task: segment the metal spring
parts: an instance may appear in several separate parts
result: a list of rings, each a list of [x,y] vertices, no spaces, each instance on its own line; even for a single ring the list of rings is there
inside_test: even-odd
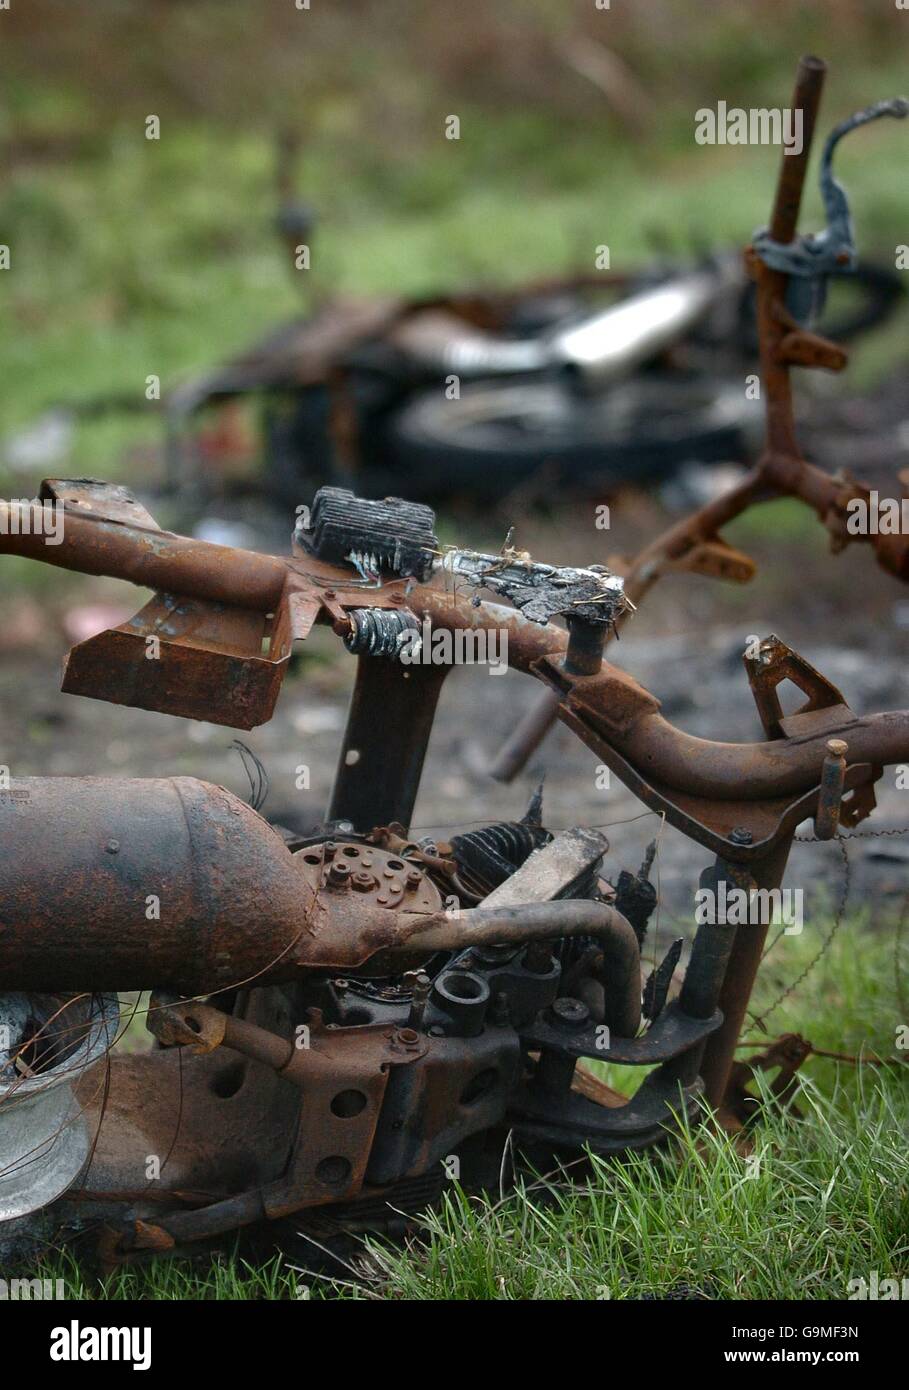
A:
[[[533,850],[550,839],[550,834],[541,828],[515,822],[500,822],[456,836],[450,841],[458,869],[457,877],[460,885],[469,895],[481,899],[519,868]]]
[[[418,619],[410,610],[369,608],[351,610],[347,613],[353,626],[344,641],[347,650],[358,655],[366,654],[374,656],[395,657],[399,654],[406,632],[420,630]]]

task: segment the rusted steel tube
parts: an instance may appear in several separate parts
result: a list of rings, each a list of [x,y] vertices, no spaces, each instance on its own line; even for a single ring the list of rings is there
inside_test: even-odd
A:
[[[495,909],[473,908],[419,929],[411,936],[409,944],[434,950],[461,950],[474,946],[554,939],[578,935],[595,937],[603,959],[596,973],[604,989],[605,1007],[604,1021],[621,1037],[634,1037],[641,1022],[641,978],[639,945],[633,929],[625,917],[607,904],[585,900],[557,900],[550,902]]]
[[[698,926],[678,1002],[682,1011],[693,1018],[707,1019],[714,1015],[725,978],[737,928],[723,921],[703,921]],[[706,869],[700,876],[699,887],[716,893],[720,884],[728,882],[747,891],[752,881],[749,875],[738,870],[735,866],[718,859],[716,864]]]
[[[255,1024],[229,1015],[224,1025],[223,1045],[279,1071],[286,1068],[295,1055],[295,1043],[280,1037]]]
[[[508,666],[527,672],[534,662],[546,656],[557,655],[567,649],[568,637],[565,631],[552,625],[542,625],[524,617],[518,609],[484,600],[480,606],[474,607],[463,590],[457,595],[441,587],[422,585],[414,588],[407,597],[408,607],[421,619],[428,618],[432,626],[453,630],[468,629],[496,630],[508,634]]]
[[[895,711],[859,717],[845,723],[842,730],[828,729],[812,737],[737,744],[701,739],[675,727],[658,712],[658,702],[620,669],[605,660],[602,664],[604,727],[602,742],[615,748],[643,775],[667,790],[723,800],[758,801],[808,791],[819,783],[828,738],[840,734],[849,741],[849,761],[885,765],[909,759],[909,711]],[[568,638],[564,630],[532,624],[514,610],[486,602],[476,609],[449,594],[419,587],[408,601],[415,610],[440,626],[500,628],[509,632],[508,665],[532,674],[535,663],[548,656],[558,658],[567,648]],[[606,686],[613,681],[627,691],[627,728],[608,727],[615,691]],[[596,739],[598,703],[595,680],[578,692],[587,708],[578,709]]]
[[[489,767],[489,773],[497,782],[510,783],[520,773],[558,719],[560,699],[554,691],[547,689],[535,694],[533,702],[504,744]]]
[[[201,1208],[167,1214],[165,1220],[133,1223],[131,1228],[124,1228],[119,1247],[121,1253],[144,1249],[153,1238],[158,1249],[167,1248],[168,1244],[181,1244],[212,1238],[265,1219],[267,1214],[261,1189],[256,1188]]]
[[[767,924],[743,925],[737,927],[719,998],[719,1006],[723,1016],[723,1025],[707,1040],[701,1070],[707,1100],[715,1107],[719,1107],[725,1094],[734,1058],[769,928]],[[755,864],[752,873],[756,889],[771,889],[779,886],[785,870],[791,845],[791,835],[787,835],[769,856]]]
[[[155,590],[201,598],[266,612],[272,610],[280,599],[289,570],[286,562],[277,558],[94,516],[80,515],[68,506],[63,513],[62,539],[59,544],[47,544],[44,535],[0,533],[0,553],[18,554],[82,573],[119,578]],[[28,512],[28,505],[18,507],[18,512]]]
[[[808,165],[816,120],[827,69],[823,60],[808,54],[799,61],[791,110],[802,112],[802,148],[798,154],[782,153],[780,172],[770,224],[770,234],[776,241],[786,243],[794,238],[797,228],[803,188]]]
[[[723,800],[758,801],[809,791],[820,782],[827,741],[833,730],[828,729],[814,736],[746,744],[724,743],[701,739],[679,730],[658,714],[645,715],[626,736],[619,734],[610,740],[646,778],[650,776],[663,787],[686,794]],[[894,711],[860,717],[845,723],[841,732],[848,740],[850,763],[867,762],[879,767],[909,759],[909,711]]]

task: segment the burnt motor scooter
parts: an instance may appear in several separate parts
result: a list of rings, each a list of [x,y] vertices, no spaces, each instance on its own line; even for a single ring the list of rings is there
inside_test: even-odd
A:
[[[426,627],[452,635],[507,634],[509,663],[557,691],[563,720],[649,805],[714,854],[701,886],[765,889],[779,884],[795,825],[812,814],[825,837],[869,814],[881,766],[909,759],[909,712],[862,717],[803,659],[772,637],[746,663],[768,741],[742,747],[694,740],[665,722],[654,697],[602,658],[606,636],[625,608],[622,581],[601,567],[557,568],[507,549],[499,556],[439,547],[429,509],[395,499],[375,502],[323,488],[298,531],[290,560],[224,548],[163,532],[125,489],[79,479],[44,483],[41,502],[63,508],[61,544],[45,547],[22,513],[0,534],[0,547],[87,572],[112,574],[151,586],[156,594],[134,619],[76,645],[65,664],[64,690],[247,728],[269,719],[293,645],[319,621],[331,625],[357,661],[357,674],[326,823],[309,837],[287,837],[226,790],[190,779],[19,778],[0,797],[0,971],[13,999],[58,998],[61,1012],[9,1040],[7,1066],[18,1070],[0,1098],[0,1196],[17,1226],[62,1235],[102,1227],[107,1258],[190,1247],[247,1225],[315,1212],[343,1227],[375,1226],[429,1200],[447,1172],[480,1184],[499,1173],[505,1140],[534,1157],[620,1152],[664,1142],[679,1125],[722,1103],[766,927],[702,921],[680,978],[679,941],[645,982],[640,952],[655,896],[647,871],[609,871],[606,840],[594,829],[547,830],[538,796],[522,818],[430,843],[412,838],[409,826],[445,666],[413,659]],[[107,1053],[113,1014],[98,994],[148,990],[153,1052]],[[618,1096],[585,1069],[585,1058],[650,1068],[631,1101]],[[784,679],[804,690],[804,708],[784,717],[775,692]],[[61,1064],[75,1103],[51,1114]],[[37,1152],[48,1180],[25,1191],[21,1179]]]

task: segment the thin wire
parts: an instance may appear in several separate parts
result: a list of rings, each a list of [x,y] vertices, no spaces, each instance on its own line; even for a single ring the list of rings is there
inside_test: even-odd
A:
[[[239,739],[233,739],[231,746],[237,750],[239,754],[250,785],[250,796],[248,804],[256,811],[260,811],[268,795],[269,789],[269,778],[263,763],[253,751]]]
[[[783,990],[771,1006],[758,1015],[749,1010],[749,1014],[755,1026],[769,1036],[764,1022],[804,981],[827,951],[842,924],[851,886],[851,868],[845,837],[837,836],[837,843],[843,860],[843,879],[840,899],[832,926],[817,952],[795,980]],[[781,938],[782,930],[777,935],[773,944]]]

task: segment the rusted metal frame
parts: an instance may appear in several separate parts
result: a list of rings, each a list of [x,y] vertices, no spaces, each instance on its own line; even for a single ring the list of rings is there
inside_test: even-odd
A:
[[[581,713],[593,734],[607,740],[615,751],[665,785],[689,795],[733,799],[745,795],[749,801],[805,791],[818,779],[823,756],[808,736],[772,745],[723,744],[692,738],[658,716],[658,702],[635,681],[605,661],[599,676],[569,677],[552,658],[566,651],[565,632],[531,623],[518,612],[487,603],[476,607],[465,597],[430,586],[415,586],[408,595],[402,581],[371,591],[353,585],[345,572],[317,562],[284,561],[82,516],[63,547],[41,547],[41,559],[51,550],[66,550],[65,564],[91,572],[112,574],[209,598],[239,595],[251,606],[291,604],[291,631],[300,632],[317,619],[344,628],[344,607],[407,604],[417,614],[447,628],[503,628],[508,632],[510,664],[557,685],[575,717]],[[878,765],[903,757],[907,715],[893,713],[846,721],[825,734],[846,737],[854,759]],[[211,717],[190,698],[184,709],[176,693],[177,709],[196,717]],[[142,564],[127,560],[135,544],[145,552]],[[207,579],[210,558],[218,574]],[[570,724],[572,715],[563,707],[562,715]],[[103,686],[90,692],[104,695]]]
[[[718,800],[688,796],[641,774],[614,748],[586,727],[583,721],[569,710],[562,713],[563,720],[621,780],[637,798],[688,837],[716,854],[727,854],[742,862],[758,858],[769,851],[780,836],[814,814],[818,803],[819,784],[794,799],[790,796],[754,801],[735,799]],[[876,771],[868,762],[850,766],[845,775],[845,788],[855,795],[871,783]],[[729,838],[732,831],[741,827],[749,828],[754,840],[746,845],[736,844]]]
[[[160,1250],[213,1237],[263,1219],[275,1220],[304,1208],[353,1199],[361,1194],[386,1090],[395,1068],[411,1066],[427,1054],[431,1042],[414,1031],[381,1024],[328,1031],[318,1010],[311,1011],[308,1046],[301,1047],[258,1026],[230,1018],[207,1005],[191,1002],[165,1006],[153,1030],[167,1042],[190,1043],[195,1050],[224,1046],[270,1065],[280,1077],[302,1090],[303,1100],[288,1164],[280,1178],[195,1210],[172,1213],[159,1222],[133,1218],[122,1224],[117,1255],[150,1249]],[[201,1043],[195,1027],[202,1027]]]
[[[769,1072],[777,1069],[777,1074],[770,1083],[769,1090],[777,1105],[790,1109],[797,1118],[800,1113],[793,1102],[799,1087],[798,1070],[813,1051],[811,1044],[797,1034],[788,1033],[783,1035],[758,1054],[745,1059],[738,1059],[733,1063],[722,1106],[722,1117],[746,1125],[752,1121],[759,1109],[760,1101],[746,1089],[757,1072]]]
[[[716,1009],[707,1017],[697,1018],[681,1009],[676,1001],[671,1003],[647,1031],[635,1037],[611,1036],[607,1048],[599,1024],[594,1023],[574,1033],[560,1027],[542,1014],[527,1026],[518,1030],[525,1045],[532,1049],[557,1048],[570,1056],[633,1066],[653,1066],[685,1054],[719,1028],[722,1017]]]
[[[224,1045],[260,1061],[270,1060],[280,1076],[302,1089],[304,1104],[290,1160],[281,1178],[195,1210],[169,1214],[161,1220],[133,1219],[121,1223],[116,1257],[202,1240],[261,1219],[276,1219],[308,1207],[357,1198],[365,1191],[379,1194],[404,1175],[422,1172],[470,1134],[498,1123],[521,1068],[518,1038],[508,1027],[488,1030],[482,1039],[429,1038],[411,1029],[384,1024],[325,1030],[319,1011],[312,1011],[309,1047],[299,1049],[285,1039],[223,1015],[203,1003],[191,1002],[158,1003],[152,1030],[166,1042],[188,1044],[194,1052]],[[497,1085],[468,1105],[461,1098],[467,1081],[491,1068],[498,1074]],[[422,1117],[419,1130],[411,1122],[416,1112]]]
[[[394,1068],[390,1076],[366,1173],[367,1184],[384,1188],[404,1177],[417,1175],[442,1162],[472,1135],[493,1130],[503,1122],[508,1100],[519,1080],[523,1060],[518,1036],[510,1026],[487,1025],[478,1036],[433,1037],[430,1049],[414,1066]],[[467,1100],[466,1086],[485,1075],[489,1084]]]
[[[344,1160],[349,1166],[329,1180],[317,1170],[324,1162],[324,1125],[316,1145],[314,1136],[302,1127],[291,1168],[281,1183],[229,1198],[201,1212],[181,1215],[161,1228],[138,1222],[135,1243],[146,1248],[165,1249],[177,1239],[204,1238],[264,1215],[279,1216],[310,1202],[338,1201],[340,1196],[355,1195],[362,1185],[361,1163],[365,1164],[372,1143],[343,1125],[343,1137],[351,1146],[354,1157]],[[713,1020],[712,1008],[714,995],[725,972],[727,979],[722,998],[726,1021],[707,1049],[704,1073],[710,1099],[724,1094],[729,1064],[750,992],[766,933],[748,933],[740,928],[735,938],[729,971],[724,971],[731,938],[720,940],[708,951],[708,967],[691,966],[695,973],[690,982],[687,975],[683,1001],[690,1005],[699,979],[707,999],[691,1012]],[[643,757],[653,741],[655,729],[663,728],[664,735],[674,743],[676,755],[682,756],[681,738],[686,738],[660,720],[656,701],[622,674],[610,668],[598,675],[589,675],[561,688],[577,711],[575,718],[588,720],[592,726],[603,725],[603,729],[592,728],[589,736],[614,751],[624,741],[639,738]],[[763,759],[767,776],[779,780],[781,767],[793,761],[787,752],[781,763],[772,756],[799,744],[808,745],[814,762],[819,739],[830,733],[830,706],[817,709],[809,708],[793,718],[802,719],[801,732],[784,745],[754,745],[748,756]],[[266,1047],[258,1036],[263,1031],[228,1019],[218,1040],[258,1060],[271,1063],[289,1074],[295,1060],[291,1045],[279,1038]],[[644,1125],[638,1112],[643,1104],[643,1095],[640,1104],[631,1103],[626,1113],[605,1120],[602,1116],[587,1118],[598,1141],[623,1147],[652,1141],[661,1124],[654,1125],[651,1113]],[[293,592],[306,612],[306,622],[317,617],[343,629],[343,604],[332,590],[315,597],[310,573]],[[754,879],[768,885],[781,879],[790,835],[774,839],[774,853],[770,856],[767,845],[754,845],[754,857],[763,861]],[[519,639],[526,667],[540,666],[551,660],[551,646],[543,637],[535,642],[528,637],[527,625],[512,617],[515,633]],[[687,748],[692,757],[711,749],[713,759],[720,759],[725,750],[730,753],[729,770],[740,780],[744,749],[735,745],[717,745],[694,739]],[[682,1081],[686,1096],[692,1099],[699,1086],[695,1077],[688,1080],[680,1074],[653,1084],[651,1090],[663,1089],[655,1099],[668,1120],[678,1099],[663,1083],[667,1080]],[[320,1095],[324,1099],[343,1079],[335,1060],[326,1068]],[[854,732],[860,724],[843,705],[833,717],[841,721],[836,727]],[[852,764],[845,776],[838,776],[838,794],[847,785],[846,776],[871,775],[871,765]],[[363,1057],[359,1053],[349,1061],[349,1075],[362,1086]],[[458,626],[476,623],[476,612],[465,614],[463,602],[457,605]],[[689,1049],[680,1064],[689,1075],[699,1048]],[[717,769],[713,768],[700,791],[716,792]],[[391,1040],[407,1052],[418,1048],[418,1038]],[[905,716],[886,716],[902,721],[893,736],[905,744],[906,730]],[[508,939],[506,922],[493,923],[498,933],[488,939]],[[567,1111],[567,1122],[586,1122],[575,1102],[574,1113]],[[814,714],[824,714],[823,729],[819,731],[808,722]],[[279,605],[291,608],[286,579]],[[299,1080],[308,1079],[312,1061],[299,1064],[303,1069]],[[375,1117],[371,1112],[363,1123],[375,1134]],[[411,923],[413,944],[420,945],[417,923]],[[777,709],[774,716],[784,737],[787,731]],[[563,682],[575,675],[562,667],[558,678]],[[818,796],[816,787],[805,793],[808,801]],[[763,800],[756,809],[767,815],[768,803]],[[545,1122],[550,1119],[547,1101],[541,1113]],[[877,729],[873,740],[877,751],[882,751]],[[552,922],[541,924],[547,933],[556,930]],[[495,619],[490,611],[482,618],[490,625]],[[449,608],[448,622],[454,624],[454,609]],[[555,1133],[559,1125],[550,1122],[547,1127]],[[354,595],[357,603],[363,603],[361,592]],[[557,925],[560,935],[566,924],[560,921]],[[734,807],[737,812],[741,801],[736,797]],[[427,944],[431,937],[426,933],[422,943]],[[698,808],[703,817],[705,809],[702,803]],[[804,797],[796,809],[803,809]],[[664,795],[653,790],[653,797]],[[791,819],[793,807],[786,813]]]
[[[698,1121],[702,1084],[700,1078],[689,1084],[679,1083],[671,1062],[662,1065],[648,1075],[633,1097],[618,1105],[604,1105],[600,1096],[588,1100],[587,1089],[557,1089],[538,1084],[533,1080],[521,1087],[510,1104],[508,1118],[518,1149],[527,1143],[551,1145],[556,1152],[571,1148],[589,1147],[595,1153],[619,1153],[647,1148],[664,1143],[681,1127],[685,1119],[692,1125]]]
[[[755,801],[805,792],[818,782],[828,737],[841,736],[849,742],[850,760],[878,765],[899,759],[909,731],[909,711],[856,717],[843,703],[834,711],[819,711],[817,733],[805,726],[798,736],[763,743],[735,744],[701,739],[676,728],[659,714],[659,701],[628,674],[604,661],[598,676],[573,677],[566,674],[557,656],[533,657],[538,645],[519,630],[509,649],[512,664],[554,685],[559,692],[561,718],[587,741],[598,739],[596,752],[616,751],[645,777],[673,790],[695,797]],[[564,633],[553,648],[564,650]],[[476,622],[490,621],[477,610]]]
[[[708,1102],[718,1108],[723,1101],[748,1005],[762,957],[770,921],[757,924],[741,925],[734,929],[735,934],[719,999],[719,1007],[723,1015],[723,1025],[707,1040],[700,1069]],[[778,888],[784,875],[795,827],[768,854],[748,867],[755,887],[759,890]]]
[[[346,821],[361,832],[396,821],[406,830],[410,823],[441,688],[450,667],[443,665],[404,664],[389,658],[361,655],[358,659],[357,672],[327,817],[329,821]]]
[[[124,1204],[134,1207],[134,1216],[149,1219],[168,1202],[172,1215],[186,1207],[208,1207],[232,1200],[253,1181],[261,1187],[279,1179],[289,1160],[299,1115],[299,1093],[269,1066],[221,1047],[196,1056],[187,1049],[168,1048],[140,1054],[114,1053],[80,1084],[79,1091],[90,1133],[97,1137],[92,1160],[78,1188],[67,1193],[60,1215],[65,1227],[72,1218],[79,1229],[84,1225],[86,1204],[92,1204],[92,1215],[119,1223]],[[289,1031],[293,1020],[288,991],[278,988],[252,990],[239,997],[229,1018],[235,1023]],[[136,1186],[149,1151],[168,1156],[158,1180]]]
[[[285,560],[138,526],[81,510],[65,501],[61,544],[48,545],[41,534],[12,535],[0,533],[0,553],[16,553],[87,574],[113,576],[156,591],[184,595],[263,612],[273,611],[282,597],[289,564]]]
[[[679,1111],[692,1110],[705,1085],[700,1068],[707,1049],[726,1025],[722,1005],[737,929],[720,922],[705,922],[699,926],[679,998],[643,1039],[619,1039],[606,1050],[600,1049],[599,1040],[589,1029],[567,1036],[545,1020],[536,1020],[526,1032],[526,1043],[573,1057],[596,1056],[633,1065],[662,1064],[636,1098],[604,1118],[590,1116],[591,1138],[597,1144],[615,1145],[620,1135],[629,1139],[636,1129],[650,1134],[649,1142],[675,1125]],[[517,1103],[519,1114],[538,1117],[550,1130],[559,1121],[575,1125],[586,1110],[581,1102],[566,1094],[571,1072],[560,1066],[549,1085],[546,1074],[539,1075]],[[720,859],[701,876],[701,886],[715,889],[722,879],[750,889],[756,883],[749,868]],[[537,1093],[549,1091],[548,1106]]]
[[[510,664],[553,684],[559,694],[559,716],[648,804],[674,818],[671,803],[678,805],[684,831],[697,839],[699,815],[713,811],[721,829],[732,829],[739,806],[760,817],[762,801],[775,820],[797,800],[801,811],[818,787],[828,738],[835,735],[848,741],[851,765],[848,786],[853,788],[870,777],[871,768],[900,758],[909,735],[909,712],[857,717],[844,705],[819,715],[816,731],[803,726],[796,737],[755,744],[726,744],[697,738],[673,727],[659,713],[659,702],[631,677],[604,660],[599,676],[568,677],[559,658],[568,643],[564,633],[550,633],[511,614],[509,646]],[[507,621],[510,611],[491,605],[464,609],[454,597],[418,589],[409,597],[412,608],[430,615],[436,624],[488,626]],[[723,842],[715,838],[710,847],[721,853]]]
[[[788,275],[770,268],[748,246],[745,262],[757,286],[757,313],[761,370],[766,401],[767,449],[755,468],[733,489],[672,526],[642,549],[625,571],[625,593],[636,606],[666,571],[681,567],[705,571],[698,558],[703,546],[721,546],[714,558],[717,577],[750,578],[739,556],[721,541],[719,530],[754,505],[784,496],[797,497],[813,509],[830,534],[834,550],[842,549],[849,541],[865,540],[873,546],[879,565],[897,577],[909,582],[909,536],[881,534],[853,535],[844,527],[849,503],[854,500],[870,501],[869,489],[848,479],[833,477],[803,458],[796,438],[790,372],[793,365],[841,370],[848,362],[844,349],[804,330],[788,314],[785,303]],[[789,243],[796,237],[800,206],[826,68],[822,61],[808,56],[799,63],[792,108],[803,113],[803,146],[798,156],[788,152],[782,157],[769,235],[778,243]],[[492,776],[507,783],[517,775],[542,742],[557,717],[558,703],[554,692],[539,696],[497,755],[491,767]],[[618,629],[627,618],[627,613],[615,624]]]

